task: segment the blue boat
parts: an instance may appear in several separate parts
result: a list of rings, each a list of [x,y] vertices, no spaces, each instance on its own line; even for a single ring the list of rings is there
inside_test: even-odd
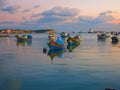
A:
[[[64,48],[64,40],[60,37],[58,37],[56,41],[50,40],[50,42],[48,44],[49,48],[52,49],[60,49]]]
[[[66,32],[61,32],[60,35],[62,38],[66,38],[69,37],[69,34],[65,33]]]
[[[60,49],[64,48],[64,46],[54,45],[49,45],[49,48],[52,49]]]
[[[32,36],[30,35],[23,35],[21,36],[17,35],[15,36],[17,40],[17,42],[18,42],[31,41],[32,40]]]

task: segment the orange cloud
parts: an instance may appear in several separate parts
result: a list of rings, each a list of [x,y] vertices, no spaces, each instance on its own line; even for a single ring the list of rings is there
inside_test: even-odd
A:
[[[120,20],[118,19],[114,19],[116,20],[108,21],[108,23],[115,24],[119,24],[120,22]]]

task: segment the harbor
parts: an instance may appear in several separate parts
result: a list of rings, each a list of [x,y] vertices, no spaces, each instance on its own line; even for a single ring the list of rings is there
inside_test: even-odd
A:
[[[109,37],[105,40],[98,40],[97,38],[97,34],[81,34],[82,41],[80,43],[77,47],[72,49],[72,51],[69,51],[69,48],[65,48],[65,50],[58,53],[59,51],[57,53],[51,60],[51,55],[53,55],[50,50],[50,49],[47,44],[49,40],[48,38],[48,34],[46,33],[43,33],[39,34],[32,34],[32,41],[30,42],[16,42],[16,41],[15,37],[1,37],[0,40],[0,74],[1,72],[0,79],[0,90],[57,90],[55,89],[64,90],[71,90],[75,89],[82,90],[105,90],[105,88],[114,88],[115,90],[119,90],[120,88],[119,86],[120,80],[119,81],[120,75],[120,71],[119,73],[120,65],[119,55],[120,51],[120,43],[114,44],[111,43],[111,39]],[[43,52],[43,48],[46,48],[46,52],[44,54]],[[75,36],[77,34],[70,34],[71,36]],[[56,34],[57,37],[61,34]]]

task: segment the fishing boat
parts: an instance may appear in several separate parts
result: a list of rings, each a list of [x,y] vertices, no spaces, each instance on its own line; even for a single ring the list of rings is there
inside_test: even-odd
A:
[[[64,48],[64,41],[60,36],[57,38],[58,39],[54,41],[52,38],[48,44],[49,48],[52,49],[57,49]]]
[[[111,33],[107,32],[106,33],[106,37],[109,38],[111,37]]]
[[[101,32],[103,33],[98,33],[97,35],[98,39],[103,39],[110,38],[111,37],[111,33],[107,32]]]
[[[114,43],[115,44],[119,42],[119,39],[117,35],[114,35],[110,38],[112,39],[112,43]]]
[[[78,44],[79,45],[81,40],[79,35],[77,35],[75,36],[73,38],[71,37],[70,36],[67,40],[68,45],[77,45]]]
[[[69,34],[65,33],[66,32],[61,32],[60,35],[62,38],[66,38],[69,37]]]
[[[15,36],[17,41],[18,42],[31,41],[32,40],[32,36],[30,35],[23,35],[21,36],[17,35]]]
[[[106,34],[104,33],[98,33],[97,35],[98,39],[106,39]]]

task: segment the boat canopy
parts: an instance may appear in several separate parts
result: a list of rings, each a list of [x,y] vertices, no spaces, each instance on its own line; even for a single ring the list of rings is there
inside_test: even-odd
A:
[[[64,40],[59,36],[55,42],[56,43],[64,45]]]

